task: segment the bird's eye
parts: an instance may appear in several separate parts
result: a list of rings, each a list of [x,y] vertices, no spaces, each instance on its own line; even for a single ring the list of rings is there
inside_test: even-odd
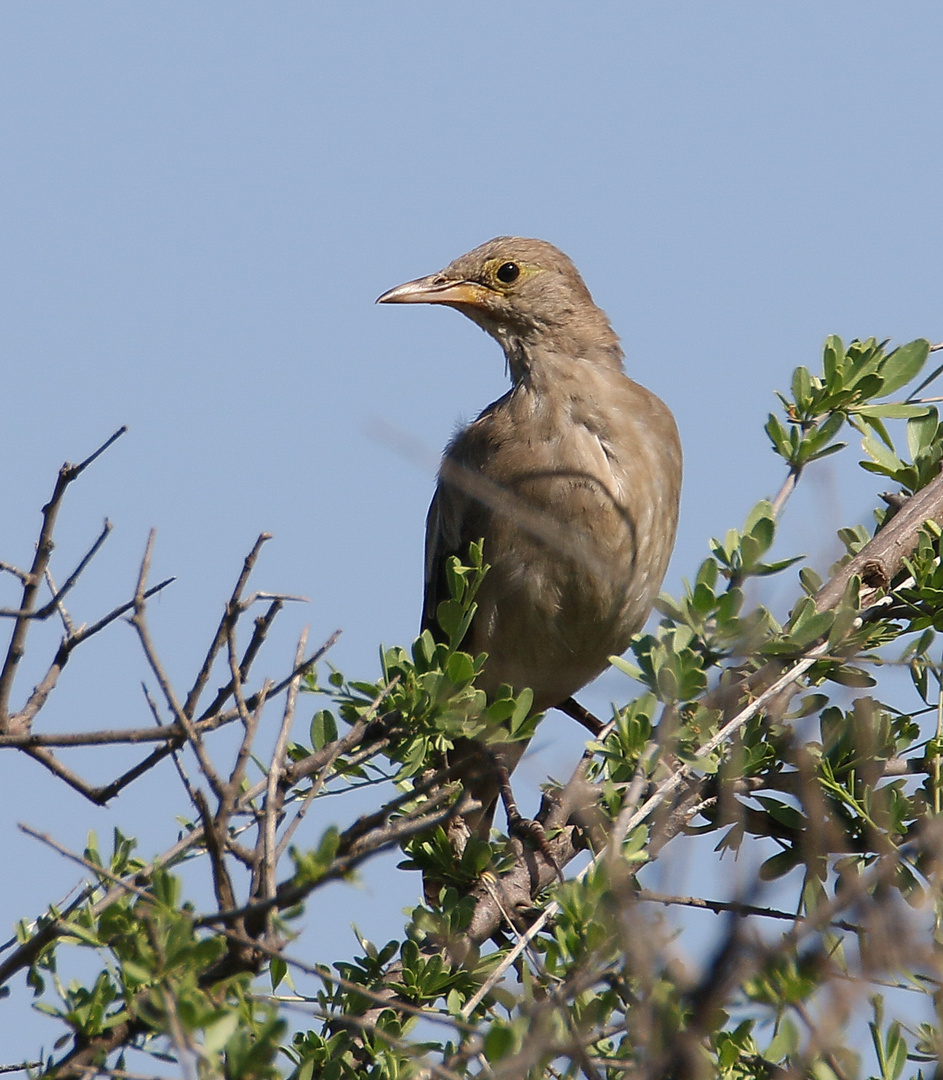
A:
[[[496,272],[496,276],[499,281],[505,284],[511,284],[520,276],[520,268],[515,262],[506,262],[499,267]]]

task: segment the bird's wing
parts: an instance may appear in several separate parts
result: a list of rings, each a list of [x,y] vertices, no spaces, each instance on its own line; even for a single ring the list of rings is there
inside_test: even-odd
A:
[[[443,597],[444,560],[450,554],[444,549],[441,531],[440,496],[441,484],[438,484],[429,508],[426,520],[425,545],[424,592],[421,626],[423,630],[429,629],[437,638],[440,632],[436,619],[437,608]]]
[[[429,629],[438,640],[442,640],[442,632],[437,621],[437,611],[439,604],[450,596],[446,571],[447,560],[453,555],[467,563],[469,544],[480,539],[483,534],[482,507],[455,486],[446,482],[441,475],[427,515],[425,545],[425,574],[422,630]]]
[[[454,489],[445,489],[440,478],[427,515],[425,545],[425,572],[422,629],[429,629],[437,640],[441,640],[442,632],[437,620],[438,605],[449,596],[445,565],[450,555],[459,555],[459,537],[456,532],[454,518]]]

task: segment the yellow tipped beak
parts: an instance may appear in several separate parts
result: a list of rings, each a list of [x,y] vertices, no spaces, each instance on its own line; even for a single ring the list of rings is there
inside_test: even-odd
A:
[[[422,303],[456,305],[484,306],[489,290],[476,282],[443,280],[440,275],[432,275],[402,284],[381,295],[376,303]]]

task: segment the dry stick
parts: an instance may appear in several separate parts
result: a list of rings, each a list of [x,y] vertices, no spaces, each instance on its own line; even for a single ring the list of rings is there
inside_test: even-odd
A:
[[[314,880],[297,883],[292,878],[283,883],[273,898],[251,902],[245,906],[194,917],[193,924],[198,927],[211,926],[294,906],[304,900],[316,889],[331,881],[343,878],[370,856],[400,843],[404,840],[442,824],[471,808],[465,803],[451,804],[440,810],[435,808],[452,797],[452,792],[440,788],[423,805],[403,815],[393,824],[365,829],[363,819],[356,822],[341,834],[339,848],[342,853],[335,855],[330,865]],[[396,804],[413,797],[416,792],[409,792],[390,802],[384,810],[372,815],[370,819],[384,819]]]
[[[215,816],[211,815],[202,793],[197,793],[201,816],[204,824],[205,842],[210,857],[216,895],[220,910],[231,910],[236,904],[235,890],[225,857],[231,847],[238,856],[229,834],[229,825],[238,801],[239,792],[252,745],[254,741],[270,682],[265,680],[256,708],[250,712],[246,707],[241,690],[241,678],[236,653],[234,620],[227,620],[226,637],[231,679],[237,706],[242,719],[244,731],[229,780],[221,785],[217,792],[218,806]]]
[[[226,639],[226,627],[232,616],[232,611],[238,607],[240,597],[251,574],[263,545],[271,538],[271,534],[263,533],[257,537],[252,549],[245,559],[242,570],[234,588],[230,601],[221,618],[219,626],[195,681],[185,701],[184,708],[190,718],[194,715],[197,703],[206,685],[216,659]]]
[[[141,565],[134,601],[134,613],[130,621],[137,634],[146,659],[161,689],[165,702],[173,714],[178,725],[184,730],[198,760],[201,771],[217,796],[221,797],[223,785],[205,749],[202,739],[181,707],[151,639],[145,616],[145,584],[149,571],[156,531],[152,529],[149,535]]]
[[[167,744],[155,750],[109,784],[95,790],[98,799],[103,805],[132,782],[158,764],[185,741],[185,734],[180,730]],[[306,674],[309,669],[314,666],[333,645],[340,635],[341,631],[336,629],[321,647],[288,675],[269,689],[268,699],[275,697],[287,687],[295,677]],[[196,731],[201,734],[212,731],[237,719],[239,714],[237,709],[232,709],[216,716],[212,716],[195,722],[194,726]],[[254,695],[246,700],[247,707],[254,708],[258,698]]]
[[[254,620],[253,634],[242,660],[239,665],[239,676],[244,683],[274,620],[283,607],[286,598],[280,597],[272,598],[256,592],[240,606],[241,611],[246,611],[255,602],[264,599],[272,599],[269,607],[265,613]],[[300,661],[303,657],[298,657],[296,661]]]
[[[21,582],[25,584],[29,577],[28,572],[22,570],[12,564],[0,561],[0,572],[8,573],[18,578]]]
[[[292,821],[288,825],[275,851],[276,861],[282,857],[297,829],[306,815],[313,800],[325,783],[327,775],[342,752],[339,747],[339,743],[336,739],[334,744],[338,747],[328,758],[318,770],[318,774],[313,781],[311,788],[306,794]],[[368,724],[375,718],[382,703],[400,681],[400,676],[396,675],[381,691],[370,704],[361,721]]]
[[[56,841],[49,834],[40,832],[20,821],[17,826],[20,831],[48,846],[69,860],[77,863],[97,876],[101,876],[111,881],[123,891],[131,893],[150,905],[156,904],[155,898],[134,884],[132,880],[116,875],[106,868],[80,855]]]
[[[183,762],[179,753],[174,751],[171,756],[179,778],[195,810],[199,813],[199,804],[195,788],[191,783]],[[157,725],[163,726],[158,707],[156,702],[151,695],[146,685],[142,681],[142,690],[147,704]]]
[[[159,748],[107,785],[96,790],[102,803],[107,802],[132,782],[155,766],[185,740],[185,733],[180,728],[172,738],[174,743]],[[342,632],[338,629],[332,633],[322,646],[310,657],[294,668],[287,676],[270,688],[268,698],[276,696],[291,684],[292,680],[307,673],[335,643]],[[208,709],[194,724],[195,731],[202,734],[234,721],[239,715],[238,709],[231,709],[214,716]],[[253,709],[259,700],[256,694],[246,700],[246,705]],[[217,696],[220,703],[228,697],[230,692],[228,687]],[[257,548],[267,538],[267,534],[262,534],[253,550],[257,555]],[[210,651],[214,658],[219,653],[215,639]],[[253,561],[251,553],[246,561],[251,565]],[[237,592],[243,586],[237,584]]]
[[[815,597],[816,607],[820,612],[834,607],[840,602],[850,578],[856,575],[861,579],[864,594],[872,594],[880,589],[887,589],[903,565],[903,561],[916,547],[919,534],[926,520],[943,523],[943,473],[905,501],[900,510],[886,523],[860,552],[843,566],[823,587]]]
[[[83,747],[101,745],[137,744],[151,742],[166,742],[174,739],[179,740],[183,733],[176,723],[155,728],[109,729],[82,733],[61,733],[44,735],[36,734],[0,736],[0,748],[9,747],[24,749],[39,747]]]
[[[273,601],[265,614],[255,619],[253,634],[239,667],[240,681],[245,682],[252,664],[256,658],[260,649],[275,618],[287,601],[303,601],[303,598],[286,595],[274,597],[269,594],[257,592],[245,600],[237,603],[232,601],[228,604],[224,618],[227,628],[226,633],[237,624],[239,618],[258,600],[268,599]],[[233,681],[231,676],[229,681],[219,689],[213,703],[204,710],[196,724],[203,724],[217,714],[225,701],[233,692]],[[232,720],[241,714],[237,705],[228,714]],[[250,707],[254,707],[255,698],[250,700]]]
[[[235,891],[225,859],[227,840],[225,833],[225,824],[221,824],[218,814],[215,820],[210,810],[206,797],[201,789],[196,789],[195,793],[203,827],[203,840],[210,862],[215,894],[219,908],[224,911],[232,908],[236,905]]]
[[[58,599],[55,605],[60,617],[67,638],[75,634],[75,626],[67,610],[62,602]],[[59,590],[56,585],[48,566],[44,575],[51,594],[55,597]]]
[[[4,961],[0,965],[0,987],[17,972],[30,965],[44,948],[63,933],[63,916],[46,924]],[[287,787],[321,767],[333,754],[342,753],[361,742],[370,725],[359,720],[344,737],[314,753],[306,762],[293,763],[281,781]],[[204,831],[202,825],[195,827],[162,855],[140,870],[128,875],[128,882],[151,876],[162,868],[172,865],[203,841]],[[92,907],[92,914],[96,916],[117,900],[124,892],[122,883],[111,889]],[[253,800],[266,790],[268,780],[262,780],[241,796],[237,811],[250,806]],[[336,633],[313,656],[296,670],[295,675],[302,675],[307,667],[316,662],[337,637]],[[375,741],[378,748],[387,743],[387,739],[383,737]],[[303,768],[310,760],[310,768]]]
[[[43,766],[77,792],[97,805],[103,805],[97,797],[96,789],[90,786],[84,778],[58,760],[52,752],[42,747],[23,749],[25,754]]]
[[[792,465],[779,491],[771,503],[773,518],[777,518],[782,510],[786,502],[795,489],[802,474],[803,469],[803,465]]]
[[[226,787],[226,808],[235,807],[236,798],[242,783],[252,746],[255,739],[259,723],[271,686],[271,680],[265,679],[257,697],[257,703],[251,711],[247,706],[242,692],[241,676],[236,655],[236,646],[234,628],[230,627],[227,634],[230,669],[232,675],[234,695],[244,728],[244,732],[232,771]]]
[[[29,727],[55,687],[65,665],[76,647],[134,606],[135,601],[132,600],[116,608],[90,627],[82,629],[62,641],[44,677],[34,689],[22,710],[12,716],[10,720],[26,734]],[[144,595],[144,600],[158,593],[175,579],[169,578],[148,590]]]
[[[19,664],[25,652],[25,643],[31,621],[29,615],[34,609],[38,591],[53,549],[53,535],[58,514],[68,486],[127,430],[126,426],[122,426],[92,454],[78,465],[64,463],[60,469],[51,499],[42,509],[43,519],[32,565],[24,583],[20,609],[23,614],[16,618],[13,631],[4,662],[0,671],[0,731],[8,733],[8,707],[13,684]]]
[[[642,889],[637,894],[637,901],[655,903],[667,906],[683,906],[712,911],[716,914],[729,913],[746,916],[750,915],[795,923],[800,917],[796,913],[735,901],[708,900],[701,897],[669,895]],[[863,929],[861,925],[843,920],[836,920],[829,924],[831,927],[853,933],[860,933]]]
[[[279,885],[275,896],[251,902],[239,907],[234,905],[209,914],[193,917],[194,927],[209,927],[267,914],[275,909],[282,910],[293,907],[305,900],[312,892],[330,882],[344,879],[370,856],[389,849],[416,835],[444,824],[455,817],[457,812],[453,804],[437,810],[438,805],[451,797],[447,791],[429,798],[418,817],[405,815],[392,825],[374,830],[372,834],[354,841],[349,850],[334,857],[331,863],[317,878],[297,883],[291,878]]]
[[[43,607],[33,610],[0,608],[0,617],[25,618],[40,621],[44,620],[56,610],[63,597],[72,589],[92,559],[98,552],[112,530],[112,523],[106,518],[103,529],[90,548],[82,558],[63,586],[59,591],[52,589],[53,594],[51,598]],[[43,576],[48,578],[48,568],[45,568]]]
[[[259,882],[252,892],[267,899],[275,896],[275,869],[277,858],[276,832],[277,824],[276,819],[282,808],[283,798],[278,788],[278,779],[281,774],[287,749],[288,736],[293,722],[300,682],[300,675],[289,686],[280,727],[268,772],[261,837],[262,855],[259,868]],[[305,628],[299,638],[295,659],[296,667],[304,655],[309,630]]]

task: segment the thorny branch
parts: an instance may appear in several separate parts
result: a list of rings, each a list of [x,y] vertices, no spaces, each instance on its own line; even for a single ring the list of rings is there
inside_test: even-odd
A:
[[[67,485],[118,437],[118,433],[80,466],[64,466],[50,503],[45,507],[36,556],[29,571],[0,566],[23,584],[21,607],[5,612],[15,623],[0,675],[0,748],[21,749],[94,802],[104,803],[167,756],[189,746],[208,790],[186,783],[199,812],[199,823],[151,865],[120,879],[74,855],[99,878],[104,892],[89,908],[96,915],[126,895],[149,904],[146,886],[158,869],[169,868],[201,848],[208,854],[215,887],[215,911],[193,916],[192,926],[226,934],[226,956],[200,977],[209,987],[239,972],[257,972],[266,959],[282,954],[284,940],[275,916],[303,901],[329,881],[345,877],[366,859],[463,812],[443,774],[430,777],[341,832],[331,861],[313,878],[295,873],[277,881],[278,867],[293,831],[339,758],[352,754],[365,761],[388,746],[403,718],[380,711],[384,696],[340,738],[294,761],[287,753],[299,682],[336,639],[336,635],[305,660],[303,635],[289,674],[248,693],[245,685],[274,620],[287,597],[258,593],[243,597],[267,534],[262,534],[250,552],[189,692],[179,697],[165,671],[147,625],[147,600],[170,582],[147,588],[153,533],[148,542],[133,598],[84,630],[72,631],[62,602],[107,536],[105,529],[58,591],[48,577],[52,599],[39,608],[36,591],[48,574],[55,522]],[[607,840],[594,826],[595,788],[586,780],[585,759],[562,790],[545,797],[538,818],[548,835],[549,859],[517,838],[510,841],[508,868],[495,879],[485,878],[469,890],[473,906],[465,931],[443,946],[450,963],[459,964],[488,941],[510,932],[518,942],[462,1011],[469,1017],[558,909],[553,903],[534,919],[533,901],[586,846],[613,862],[624,837],[675,798],[690,808],[700,796],[695,764],[678,762],[656,786],[649,785],[641,768],[625,793],[622,810]],[[172,722],[161,727],[57,736],[33,733],[32,726],[73,649],[128,611]],[[894,581],[926,520],[943,521],[943,479],[939,477],[902,506],[858,556],[848,562],[815,598],[820,611],[839,605],[851,576],[860,578],[862,605],[869,604]],[[725,722],[701,750],[704,755],[721,746],[787,688],[794,686],[827,648],[815,643],[787,669],[773,663],[739,688],[750,700],[728,701]],[[7,712],[10,694],[31,621],[62,613],[67,633],[46,676],[18,715]],[[50,747],[147,742],[162,744],[106,787],[93,787],[52,756]],[[866,882],[805,920],[748,903],[713,903],[690,898],[640,894],[635,902],[703,904],[736,917],[758,915],[794,919],[790,945],[828,926],[856,931],[857,925],[838,918],[845,910],[865,908]],[[714,969],[690,994],[695,1032],[707,1029],[721,988],[758,965],[761,952],[730,930],[727,967]],[[75,1045],[58,1064],[56,1076],[80,1076],[103,1055],[148,1032],[141,1021],[132,1019],[109,1029],[91,1043]],[[40,926],[0,964],[0,986],[37,959],[56,938],[65,934],[82,898]],[[388,966],[384,985],[368,992],[372,1007],[351,1022],[379,1038],[376,1020],[388,1008],[410,1016],[416,1011],[396,988],[403,969],[397,961]],[[283,714],[265,777],[252,785],[246,779],[266,703],[287,689]],[[531,1013],[535,1032],[541,1030],[547,1010],[565,1013],[567,1000],[593,983],[578,970]],[[230,769],[220,770],[209,751],[207,735],[238,719],[243,732]],[[601,1075],[573,1026],[562,1051],[572,1054],[586,1076]],[[265,599],[270,605],[255,623],[248,646],[239,653],[236,631],[252,603]],[[201,713],[199,704],[218,662],[226,667],[226,681]],[[286,816],[287,799],[304,780],[312,785],[293,821]],[[912,850],[884,855],[872,876],[882,881]],[[695,1051],[685,1042],[673,1063],[678,1075],[694,1075],[687,1057]],[[232,859],[249,867],[249,885],[242,898]],[[527,1061],[520,1056],[493,1074],[510,1076]],[[246,845],[241,836],[254,828],[255,840]]]

